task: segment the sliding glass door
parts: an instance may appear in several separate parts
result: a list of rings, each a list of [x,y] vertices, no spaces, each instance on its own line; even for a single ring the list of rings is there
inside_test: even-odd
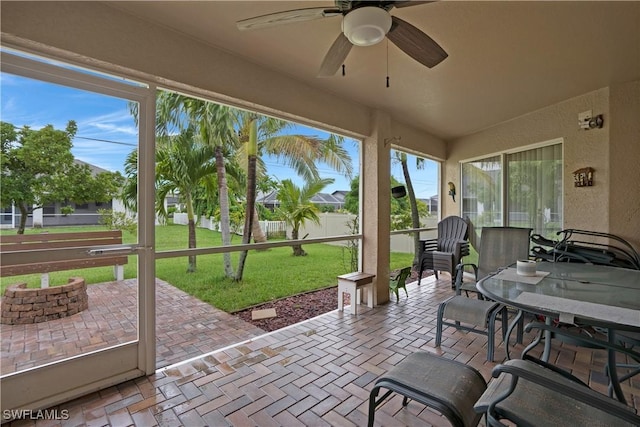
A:
[[[482,227],[497,226],[531,227],[536,233],[549,237],[555,237],[555,233],[562,228],[562,141],[554,141],[549,143],[519,151],[507,152],[483,158],[466,161],[461,164],[462,184],[462,215],[470,219],[478,236]]]
[[[519,152],[506,154],[508,188],[506,208],[508,221],[506,225],[518,227],[530,227],[536,233],[549,237],[555,237],[555,233],[561,229],[562,221],[562,144],[556,144]]]

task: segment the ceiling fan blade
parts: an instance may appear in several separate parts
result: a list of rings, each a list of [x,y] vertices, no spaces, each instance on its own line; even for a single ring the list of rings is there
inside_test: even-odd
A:
[[[394,1],[393,3],[394,7],[399,8],[414,6],[425,4],[435,2],[435,0],[433,1],[421,1],[407,0],[405,1]]]
[[[322,63],[317,76],[320,77],[329,77],[333,76],[344,62],[353,45],[351,43],[343,33],[341,33],[334,42],[327,53]]]
[[[251,30],[270,27],[282,24],[305,21],[319,19],[321,18],[342,15],[342,12],[338,9],[316,8],[308,8],[304,9],[298,9],[263,15],[238,21],[236,23],[239,30]]]
[[[412,58],[429,68],[433,67],[443,61],[448,55],[440,45],[419,29],[397,17],[392,16],[392,26],[387,35],[390,41]]]

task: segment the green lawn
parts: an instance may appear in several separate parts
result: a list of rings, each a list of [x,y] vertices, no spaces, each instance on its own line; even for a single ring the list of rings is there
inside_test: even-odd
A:
[[[221,255],[203,255],[197,257],[197,272],[186,274],[187,257],[156,260],[156,276],[194,296],[225,311],[234,311],[274,299],[336,285],[336,276],[349,272],[348,253],[340,247],[327,244],[311,244],[303,246],[308,255],[304,257],[293,257],[291,247],[272,248],[268,250],[250,251],[246,261],[243,280],[240,284],[225,278]],[[168,225],[156,227],[156,251],[187,248],[187,226]],[[50,278],[52,286],[64,284],[70,276],[77,275],[83,276],[88,283],[98,283],[114,280],[111,266],[88,269],[50,273]],[[220,232],[197,228],[197,247],[217,246],[221,244]],[[9,284],[27,282],[30,287],[39,287],[40,275],[0,278],[2,293]],[[50,232],[97,231],[104,228],[84,226],[30,230],[26,233]],[[392,253],[390,269],[395,269],[412,264],[412,254]],[[125,268],[125,278],[136,278],[136,256],[131,256]],[[135,236],[125,232],[123,236],[124,243],[135,243]],[[238,253],[232,253],[232,264],[236,268]],[[0,234],[14,234],[15,230],[2,230]],[[240,244],[240,236],[235,236],[232,243]]]

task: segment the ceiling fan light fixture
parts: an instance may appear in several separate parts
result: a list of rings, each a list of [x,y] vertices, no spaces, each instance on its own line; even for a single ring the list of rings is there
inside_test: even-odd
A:
[[[373,6],[356,8],[344,16],[342,26],[343,31],[348,40],[354,45],[359,46],[368,46],[376,44],[383,40],[390,29],[392,24],[392,19],[390,14],[385,10],[381,8]]]

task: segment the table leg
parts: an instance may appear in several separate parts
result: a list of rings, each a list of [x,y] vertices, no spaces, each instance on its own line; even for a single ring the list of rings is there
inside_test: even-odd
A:
[[[610,348],[608,350],[607,371],[611,385],[611,386],[616,397],[621,403],[626,404],[626,400],[620,386],[617,373],[616,364],[616,351]],[[611,329],[608,329],[608,343],[614,345],[615,345],[615,330]]]
[[[551,346],[552,336],[552,332],[549,330],[544,330],[544,338],[545,340],[543,353],[541,359],[542,361],[547,362],[549,361]],[[551,326],[553,320],[550,316],[546,316],[545,320],[545,324]]]
[[[520,321],[523,315],[523,311],[519,309],[517,314],[508,328],[504,342],[505,344],[506,359],[511,360],[510,356],[509,347],[509,339],[514,327],[516,327]],[[520,340],[521,342],[521,337]]]

